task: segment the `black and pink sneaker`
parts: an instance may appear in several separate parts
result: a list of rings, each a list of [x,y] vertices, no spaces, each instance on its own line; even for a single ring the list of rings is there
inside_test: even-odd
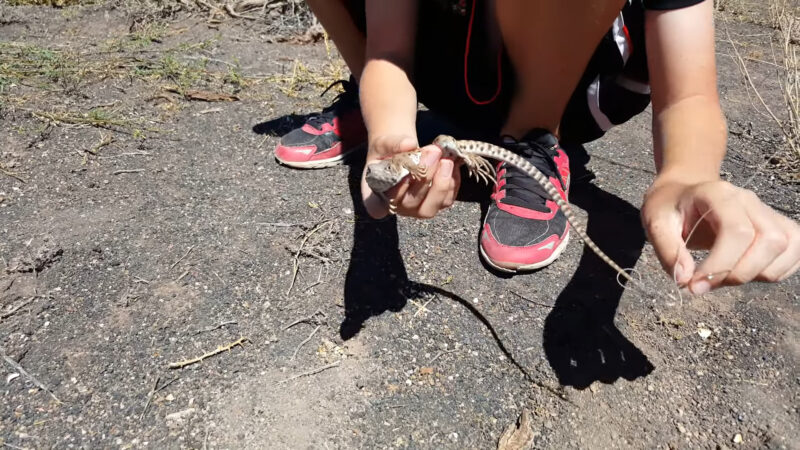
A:
[[[352,76],[349,81],[341,80],[330,87],[341,84],[344,90],[336,98],[332,104],[324,109],[321,113],[310,116],[304,125],[284,135],[274,152],[275,158],[282,164],[296,168],[321,168],[336,165],[354,153],[365,148],[367,133],[360,110],[358,87]]]
[[[500,271],[511,272],[539,269],[553,262],[563,251],[568,243],[569,225],[565,216],[543,188],[531,177],[506,163],[500,163],[497,167],[497,181],[481,234],[480,245],[481,253],[489,265]],[[553,134],[543,130],[534,130],[519,142],[509,138],[504,139],[502,146],[522,156],[540,170],[554,184],[564,200],[568,199],[570,170],[568,158]]]

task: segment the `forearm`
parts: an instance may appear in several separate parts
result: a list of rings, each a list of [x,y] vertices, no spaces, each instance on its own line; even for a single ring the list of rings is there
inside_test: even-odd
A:
[[[385,59],[371,59],[367,63],[363,73],[360,85],[360,93],[362,112],[371,142],[376,137],[390,135],[403,135],[412,136],[416,139],[416,123],[417,101],[416,92],[405,70]]]
[[[690,182],[718,180],[721,163],[726,153],[727,137],[727,130],[724,117],[720,109],[717,98],[698,95],[683,99],[654,113],[653,124],[655,163],[659,177],[684,180]]]

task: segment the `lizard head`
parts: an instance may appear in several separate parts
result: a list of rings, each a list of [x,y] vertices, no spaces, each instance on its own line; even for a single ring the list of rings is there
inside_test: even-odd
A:
[[[462,155],[456,140],[454,137],[446,135],[439,135],[433,142],[433,144],[439,147],[442,151],[444,156],[457,157],[461,157]]]

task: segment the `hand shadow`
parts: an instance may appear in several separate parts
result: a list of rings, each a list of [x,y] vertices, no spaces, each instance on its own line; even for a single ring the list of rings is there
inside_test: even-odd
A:
[[[352,338],[360,331],[366,321],[387,311],[399,311],[404,307],[414,291],[428,291],[428,287],[409,280],[399,248],[399,241],[396,218],[392,216],[382,219],[372,219],[368,214],[363,204],[360,187],[360,183],[365,161],[364,158],[352,158],[345,163],[349,166],[348,182],[356,218],[353,233],[353,247],[346,277],[344,291],[345,317],[340,327],[340,336],[345,340]],[[430,142],[440,133],[464,136],[462,132],[439,116],[427,111],[421,111],[417,118],[418,136],[420,142]]]
[[[596,381],[612,383],[621,377],[630,380],[648,375],[655,369],[646,356],[617,329],[614,323],[614,316],[625,288],[617,282],[617,273],[585,246],[576,274],[558,297],[553,309],[544,322],[543,345],[546,356],[561,385],[584,389]],[[587,234],[622,268],[633,267],[641,255],[645,240],[638,209],[616,196],[607,192],[588,182],[594,176],[580,163],[588,161],[585,149],[581,146],[567,148],[572,163],[573,185],[570,194],[570,202],[588,212]]]

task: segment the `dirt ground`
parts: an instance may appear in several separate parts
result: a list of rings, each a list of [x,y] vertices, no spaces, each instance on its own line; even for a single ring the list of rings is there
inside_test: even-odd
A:
[[[279,166],[270,154],[282,133],[333,99],[335,91],[319,96],[329,83],[348,74],[327,44],[286,41],[259,22],[229,19],[210,25],[204,13],[143,17],[115,7],[16,7],[0,6],[0,347],[0,443],[9,448],[494,448],[503,430],[529,409],[537,448],[800,448],[800,277],[778,284],[726,289],[682,302],[668,299],[669,281],[659,270],[639,224],[638,205],[653,175],[648,112],[571,155],[575,180],[571,197],[592,237],[623,266],[635,267],[654,292],[620,288],[611,272],[574,240],[556,263],[536,273],[509,277],[490,272],[478,258],[477,237],[489,190],[467,182],[462,201],[435,220],[369,220],[358,195],[359,161],[324,170],[298,171]],[[720,88],[731,131],[730,152],[722,174],[737,185],[747,184],[776,209],[800,219],[800,187],[781,175],[780,134],[744,83],[724,28],[745,56],[752,76],[769,106],[783,112],[768,41],[773,30],[735,17],[717,23]],[[168,366],[221,348],[222,352],[177,370]]]

